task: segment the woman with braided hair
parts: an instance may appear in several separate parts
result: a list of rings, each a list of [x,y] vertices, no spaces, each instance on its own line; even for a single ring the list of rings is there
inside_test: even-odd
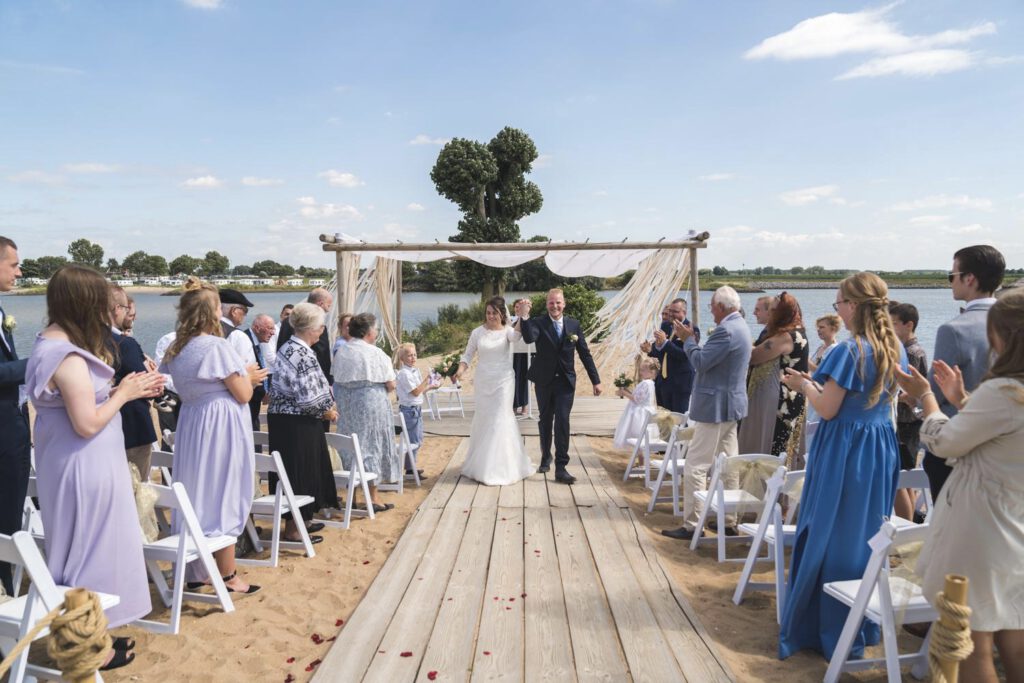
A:
[[[900,465],[897,437],[892,417],[892,405],[897,393],[896,369],[906,370],[906,356],[888,315],[887,285],[876,275],[864,271],[842,280],[833,306],[852,335],[826,355],[813,377],[788,367],[783,382],[790,390],[802,393],[822,418],[810,450],[780,634],[779,655],[783,659],[802,649],[814,649],[830,660],[848,614],[848,608],[822,592],[824,583],[860,578],[871,554],[868,542],[892,511]],[[880,629],[866,620],[850,654],[861,657],[865,646],[879,642]]]

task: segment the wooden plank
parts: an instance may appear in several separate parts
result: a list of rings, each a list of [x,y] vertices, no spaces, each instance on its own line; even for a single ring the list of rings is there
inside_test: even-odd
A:
[[[598,495],[588,471],[583,465],[576,453],[574,447],[571,455],[573,456],[570,464],[574,466],[571,471],[577,478],[577,483],[570,487],[575,503],[579,507],[589,507],[600,503]]]
[[[521,480],[514,484],[507,486],[502,486],[500,491],[498,505],[500,507],[507,507],[511,508],[516,507],[521,508],[524,504],[524,482]]]
[[[684,681],[684,677],[663,636],[659,625],[639,586],[632,568],[611,526],[626,524],[622,519],[609,518],[602,505],[578,509],[602,583],[605,589],[625,656],[633,679],[639,681]]]
[[[396,609],[409,585],[410,581],[434,534],[442,513],[440,509],[421,506],[406,528],[385,564],[359,603],[315,674],[312,681],[353,681],[361,679],[375,654]]]
[[[540,507],[545,509],[549,507],[545,478],[544,474],[536,473],[524,480],[524,507]],[[536,466],[540,460],[540,449],[538,440],[527,438],[525,444],[527,455]]]
[[[521,596],[524,591],[523,541],[524,537],[523,508],[498,507],[485,591],[483,597],[479,629],[471,681],[506,681],[519,683],[523,680],[524,646],[523,600]]]
[[[551,515],[577,676],[579,681],[627,681],[628,670],[621,651],[612,615],[606,600],[580,518],[574,507],[551,508]]]
[[[498,505],[498,500],[500,491],[499,487],[479,485],[476,495],[472,503],[473,508],[495,509]]]
[[[445,509],[426,553],[398,606],[365,676],[366,680],[412,680],[415,676],[431,635],[432,627],[448,583],[466,527],[469,515],[465,514],[461,506],[450,506]],[[413,653],[404,657],[402,653]]]
[[[558,578],[559,569],[550,512],[546,505],[542,508],[527,504],[524,515],[525,543],[524,547],[525,629],[526,660],[525,665],[526,681],[572,682],[576,679],[562,583]]]
[[[611,480],[599,457],[593,450],[588,437],[582,436],[572,437],[575,448],[594,485],[596,491],[610,500],[619,508],[629,508],[628,503],[618,487]]]
[[[671,598],[685,616],[691,627],[693,636],[687,638],[691,644],[687,651],[691,653],[695,661],[704,662],[707,675],[706,680],[735,682],[735,676],[725,663],[715,643],[683,593],[676,584],[670,573],[666,570],[661,559],[650,540],[646,529],[636,518],[631,509],[624,509],[619,512],[631,522],[634,529],[634,535],[658,585],[656,592],[662,599]],[[711,660],[704,654],[704,650],[711,654]],[[680,632],[688,636],[690,630]],[[684,667],[684,672],[690,671]],[[693,680],[693,675],[687,674]],[[695,680],[702,680],[700,676]],[[699,643],[694,638],[699,638]]]
[[[444,508],[461,476],[461,469],[468,452],[469,439],[463,439],[458,446],[441,474],[422,505],[437,508]]]
[[[468,681],[472,667],[477,628],[480,615],[495,524],[497,508],[473,507],[470,512],[464,536],[416,680],[428,680],[427,673],[437,670],[440,681]]]

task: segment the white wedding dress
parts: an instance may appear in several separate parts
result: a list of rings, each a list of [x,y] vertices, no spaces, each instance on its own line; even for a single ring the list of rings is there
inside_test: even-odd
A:
[[[480,356],[473,380],[475,407],[467,456],[462,468],[463,475],[486,485],[510,485],[532,475],[536,469],[527,456],[513,410],[514,385],[515,381],[512,362],[513,342],[521,336],[511,328],[491,330],[481,325],[472,332],[462,361],[469,365],[475,355]]]

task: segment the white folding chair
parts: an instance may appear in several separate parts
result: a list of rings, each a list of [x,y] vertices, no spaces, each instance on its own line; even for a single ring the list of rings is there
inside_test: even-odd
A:
[[[689,547],[695,550],[702,541],[709,540],[703,533],[708,516],[712,512],[716,513],[717,527],[716,537],[718,562],[727,562],[726,547],[727,542],[749,542],[749,537],[739,535],[730,537],[726,535],[725,517],[753,510],[762,504],[762,499],[743,489],[725,489],[724,482],[728,468],[738,468],[746,464],[764,463],[767,465],[784,466],[786,459],[785,451],[777,456],[766,454],[746,454],[729,457],[723,452],[718,455],[712,467],[710,484],[707,491],[694,491],[695,500],[702,504],[702,511]],[[740,557],[729,561],[741,561]]]
[[[151,543],[143,543],[143,551],[148,573],[159,593],[163,604],[171,609],[168,623],[149,619],[139,619],[135,623],[153,632],[175,634],[179,633],[182,604],[184,600],[220,604],[225,613],[234,612],[234,605],[212,555],[216,551],[235,545],[236,537],[223,535],[208,538],[204,535],[188,494],[181,483],[175,483],[170,486],[151,485],[158,496],[156,506],[170,511],[177,517],[180,533],[165,536]],[[210,579],[214,594],[205,594],[187,590],[185,578],[186,566],[189,562],[200,562]],[[173,564],[173,586],[168,584],[158,562],[169,562]]]
[[[443,413],[457,413],[464,418],[465,416],[462,394],[460,386],[445,386],[426,393],[427,402],[432,419],[436,420],[440,420]],[[442,407],[440,400],[440,396],[447,396],[446,405]]]
[[[277,474],[277,487],[270,494],[254,497],[250,518],[246,524],[246,531],[257,552],[262,552],[263,546],[253,522],[253,517],[271,521],[271,546],[269,559],[239,558],[236,562],[243,565],[277,567],[279,562],[279,551],[283,548],[303,551],[309,559],[316,555],[305,524],[300,517],[294,521],[301,537],[299,541],[282,540],[282,515],[288,513],[299,517],[301,507],[314,503],[314,497],[309,495],[296,495],[293,491],[288,476],[277,451],[267,454],[254,452],[255,470],[261,481],[269,479],[269,473]],[[254,432],[254,436],[266,433]]]
[[[678,516],[682,514],[679,503],[680,479],[685,467],[685,460],[690,441],[681,439],[681,433],[686,424],[685,420],[681,423],[673,426],[661,461],[657,461],[658,475],[654,483],[650,485],[651,493],[647,511],[652,512],[656,503],[672,500],[673,508],[673,515]],[[672,495],[664,498],[659,495],[663,485],[666,472],[670,474]]]
[[[754,537],[733,597],[733,603],[740,605],[747,590],[776,590],[777,619],[780,623],[786,595],[786,567],[784,549],[794,544],[796,535],[796,525],[791,523],[797,506],[792,502],[787,515],[788,519],[784,519],[780,499],[802,486],[805,470],[788,472],[785,467],[779,467],[768,481],[761,513],[756,523],[739,523],[738,533]],[[773,560],[775,577],[773,582],[751,582],[751,576],[757,561]],[[766,546],[766,555],[760,556],[762,544]]]
[[[331,522],[332,525],[348,529],[353,514],[365,515],[371,519],[375,518],[369,487],[369,483],[377,478],[376,473],[367,473],[364,468],[362,456],[357,434],[348,435],[333,433],[327,433],[326,437],[330,446],[336,449],[341,457],[343,463],[348,459],[349,469],[334,470],[334,476],[337,487],[345,487],[345,506],[342,523]],[[366,506],[365,510],[353,510],[353,502],[357,485],[362,491]]]
[[[639,471],[634,465],[637,456],[642,451],[644,455],[644,462],[643,471],[645,488],[651,488],[652,484],[651,477],[652,453],[666,453],[668,446],[668,441],[661,439],[657,431],[647,428],[655,422],[656,414],[651,414],[647,419],[644,429],[639,437],[626,439],[628,444],[632,444],[634,448],[627,466],[623,481],[627,481],[632,474]],[[688,417],[687,413],[670,412],[674,425],[686,425]]]
[[[38,498],[36,474],[32,472],[29,477],[26,490],[26,496],[23,506],[23,513],[21,530],[30,533],[41,553],[45,553],[45,544],[42,517],[33,500]],[[19,595],[25,569],[22,565],[14,564],[12,568],[13,598]]]
[[[930,486],[926,472],[921,468],[900,471],[897,485],[897,489],[909,489],[916,492],[915,498],[914,511],[922,511],[925,518],[930,514],[933,505]],[[916,525],[914,521],[897,516],[894,512],[890,517],[890,522],[896,527]]]
[[[22,569],[28,576],[31,584],[26,594],[0,603],[0,647],[7,653],[17,641],[26,636],[40,619],[63,602],[65,593],[70,587],[56,585],[47,568],[46,563],[34,539],[26,532],[20,531],[10,536],[0,534],[0,560]],[[62,680],[60,671],[51,668],[35,665],[28,662],[29,649],[25,649],[15,660],[8,674],[10,683],[21,683],[28,676],[46,680]],[[121,601],[118,595],[97,593],[104,610],[115,606]],[[42,629],[34,640],[44,639],[49,633],[49,629]],[[97,673],[94,680],[102,682],[102,677]]]
[[[400,411],[395,411],[393,415],[394,426],[401,432],[396,436],[396,446],[399,452],[399,458],[406,471],[404,478],[412,478],[417,486],[422,486],[417,467],[417,455],[421,444],[412,444],[404,416]],[[399,493],[404,493],[404,487],[400,485],[398,489]],[[407,473],[411,469],[411,474]]]
[[[632,477],[640,476],[644,475],[645,469],[635,465],[636,460],[643,447],[644,442],[649,439],[654,440],[658,438],[650,433],[657,428],[653,421],[656,411],[650,408],[645,408],[644,415],[644,419],[639,437],[627,437],[626,443],[633,447],[623,478],[624,483]]]
[[[825,683],[836,683],[843,672],[858,671],[885,666],[889,683],[900,683],[902,666],[911,665],[911,675],[920,680],[928,671],[927,657],[930,633],[916,653],[899,655],[897,639],[897,613],[901,615],[904,623],[931,623],[939,616],[922,594],[921,588],[914,583],[890,574],[889,551],[894,546],[923,542],[928,532],[928,524],[900,527],[885,521],[880,529],[868,542],[872,552],[861,579],[825,583],[823,592],[851,608],[824,678]],[[848,660],[849,654],[865,618],[881,626],[885,658]]]

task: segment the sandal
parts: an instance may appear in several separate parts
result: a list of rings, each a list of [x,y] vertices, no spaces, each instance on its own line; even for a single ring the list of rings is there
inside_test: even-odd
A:
[[[258,585],[250,584],[248,589],[244,591],[237,590],[227,586],[225,586],[229,592],[238,593],[246,595],[250,595],[258,592],[262,587]],[[237,570],[231,574],[221,578],[225,583],[237,577]]]
[[[390,510],[394,509],[394,504],[390,503],[383,504],[379,504],[373,503],[373,509],[375,513],[379,513]]]
[[[134,649],[136,645],[135,639],[128,637],[114,637],[112,640],[112,648],[123,652],[128,652]]]
[[[324,523],[320,522],[312,522],[307,525],[306,529],[308,533],[314,533],[320,531],[325,527]]]
[[[135,658],[135,653],[117,649],[113,649],[113,657],[104,665],[100,667],[99,671],[107,671],[117,669],[131,663]]]

